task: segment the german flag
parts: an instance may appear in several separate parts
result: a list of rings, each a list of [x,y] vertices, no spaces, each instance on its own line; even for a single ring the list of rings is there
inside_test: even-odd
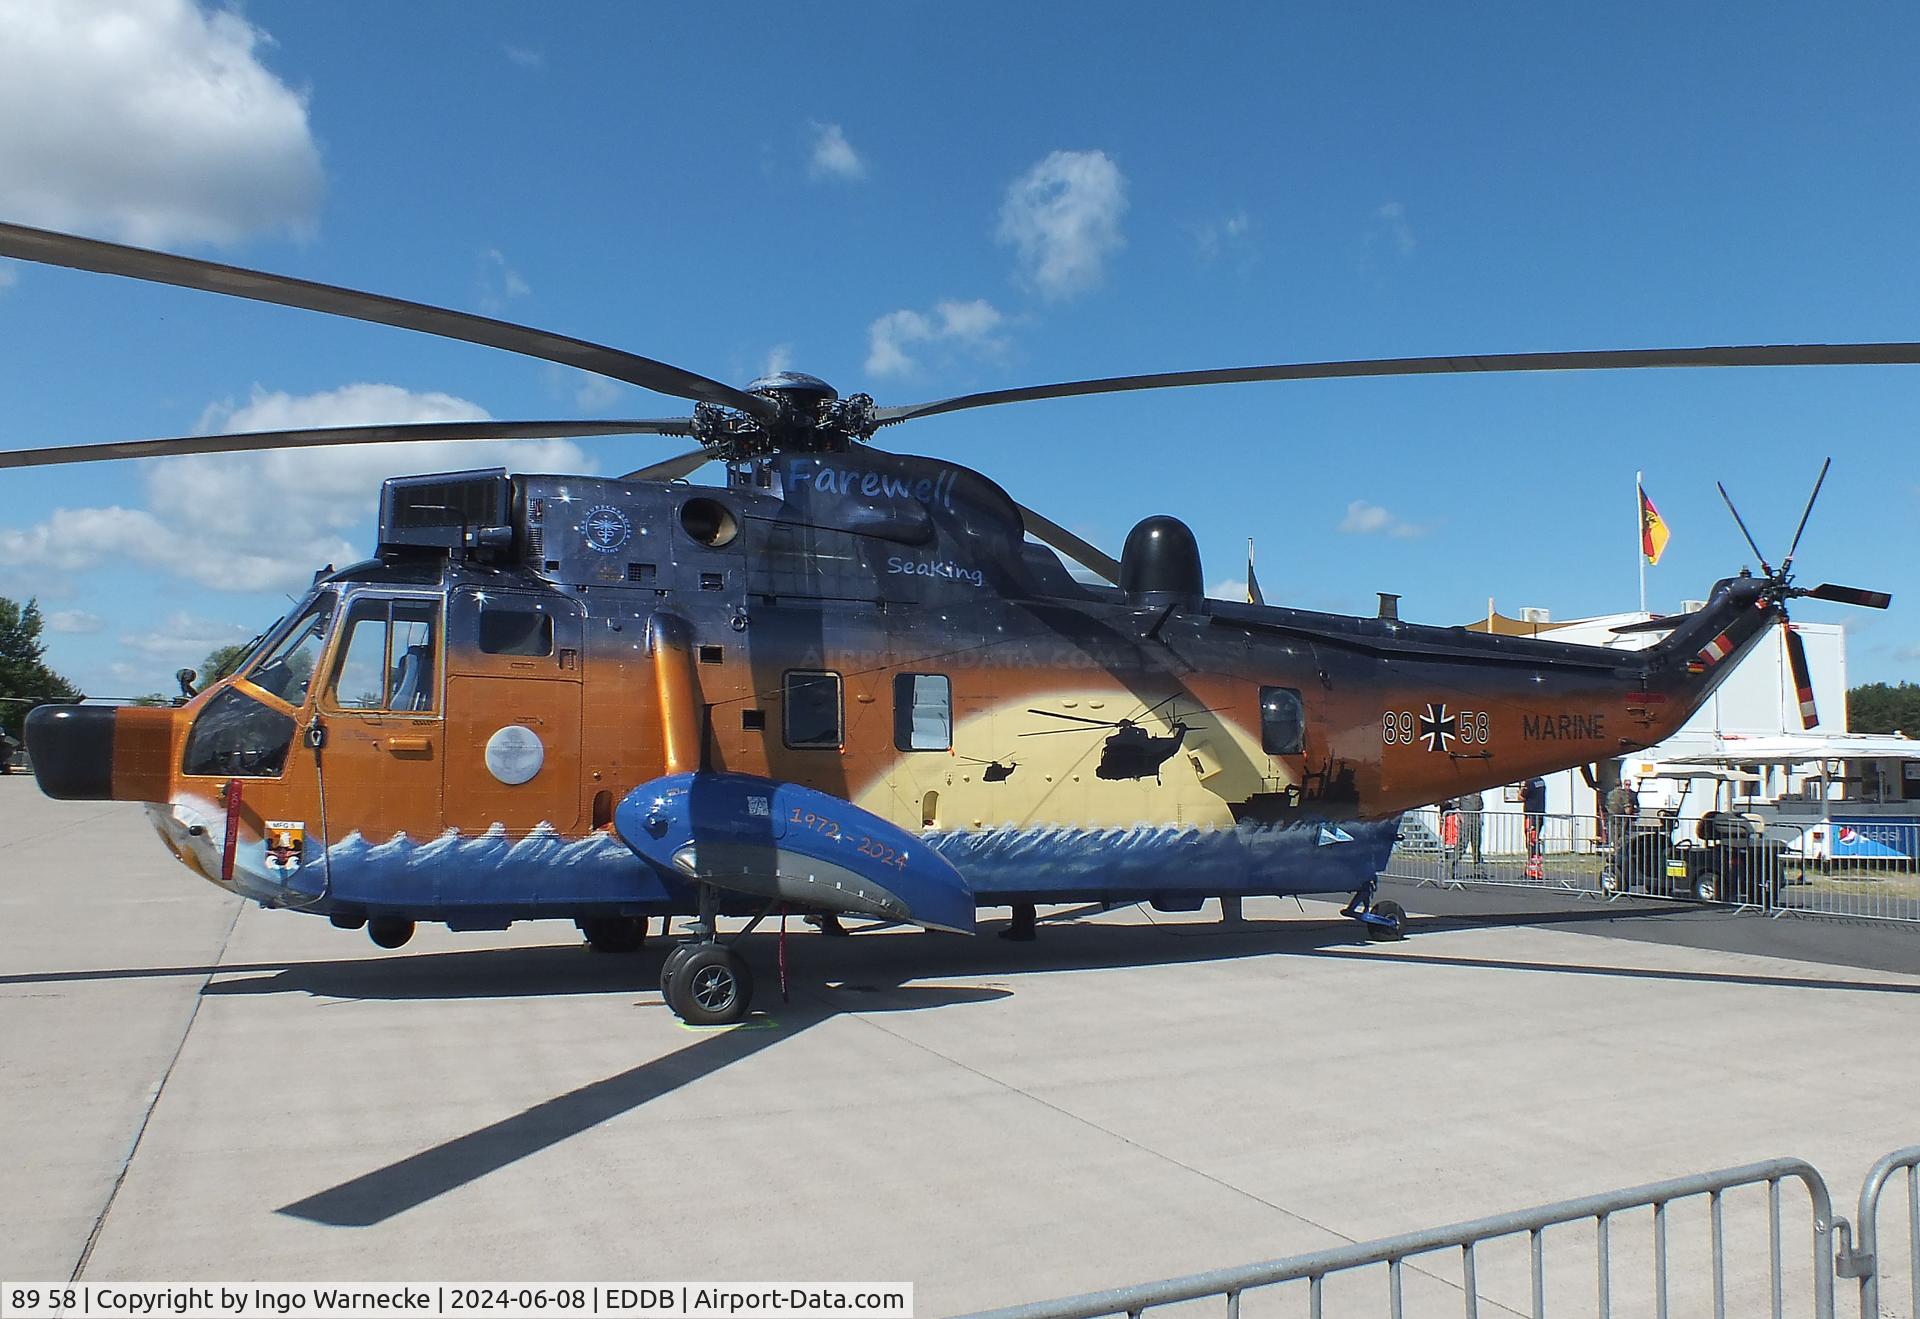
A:
[[[1667,526],[1643,488],[1638,488],[1641,531],[1641,551],[1648,565],[1657,565],[1669,540],[1669,532]]]

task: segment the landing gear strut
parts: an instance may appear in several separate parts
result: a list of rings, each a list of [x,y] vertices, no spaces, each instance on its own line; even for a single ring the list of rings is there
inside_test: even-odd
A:
[[[1396,941],[1405,937],[1407,915],[1401,905],[1390,899],[1377,899],[1378,878],[1369,881],[1363,888],[1356,892],[1340,914],[1361,922],[1369,940],[1377,942]]]
[[[1012,941],[1024,942],[1033,941],[1036,937],[1037,914],[1035,903],[1014,903],[1011,908],[1011,916],[1008,926],[1000,932],[1000,937]]]

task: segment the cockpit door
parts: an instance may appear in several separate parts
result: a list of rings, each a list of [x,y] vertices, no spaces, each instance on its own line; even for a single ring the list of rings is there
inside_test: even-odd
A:
[[[354,592],[341,610],[332,662],[317,702],[328,734],[322,758],[330,846],[354,831],[376,846],[402,833],[416,842],[427,842],[442,832],[441,761],[445,743],[441,674],[442,602],[438,594]]]
[[[581,718],[581,613],[577,603],[559,593],[456,589],[449,604],[447,713],[448,745],[444,772],[446,823],[464,834],[484,833],[499,826],[515,841],[545,824],[563,834],[576,834],[581,828],[580,722]]]

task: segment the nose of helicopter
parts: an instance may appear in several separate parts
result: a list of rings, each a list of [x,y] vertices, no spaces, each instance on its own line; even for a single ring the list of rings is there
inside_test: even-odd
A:
[[[32,710],[25,721],[24,734],[39,788],[49,797],[62,800],[113,800],[158,801],[167,799],[178,711],[171,708],[118,707],[102,705],[49,705]]]
[[[49,797],[62,800],[103,800],[112,798],[113,761],[116,707],[115,706],[42,706],[31,711],[24,722],[24,735],[39,788]]]

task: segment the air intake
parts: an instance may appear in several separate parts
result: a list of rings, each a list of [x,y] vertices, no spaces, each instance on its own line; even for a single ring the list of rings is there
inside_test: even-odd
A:
[[[496,547],[511,542],[510,506],[511,484],[503,468],[389,479],[382,484],[379,539],[380,547],[424,547],[459,553],[483,546]]]

